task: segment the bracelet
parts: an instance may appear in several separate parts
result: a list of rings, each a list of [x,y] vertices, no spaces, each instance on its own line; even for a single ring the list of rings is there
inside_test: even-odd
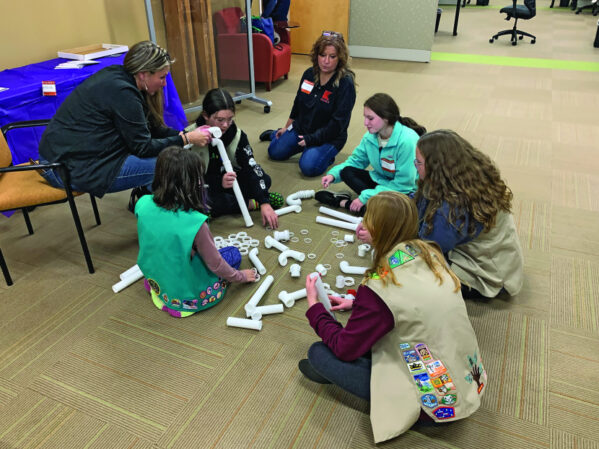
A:
[[[187,133],[183,133],[182,135],[183,141],[184,139],[184,144],[187,145],[190,143],[188,137],[187,138]]]

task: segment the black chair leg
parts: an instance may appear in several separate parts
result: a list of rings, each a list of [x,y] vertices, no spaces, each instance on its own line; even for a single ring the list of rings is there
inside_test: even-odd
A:
[[[68,188],[67,191],[67,196],[69,204],[75,224],[80,241],[81,245],[87,265],[89,273],[94,273],[94,268],[89,251],[82,227],[76,206],[73,195]]]
[[[95,198],[91,193],[90,195],[90,199],[92,206],[95,218],[97,225],[100,225],[101,223],[100,216],[98,211],[97,204]]]
[[[1,250],[0,251],[0,266],[7,284],[9,286],[13,284],[9,271]]]
[[[33,229],[29,216],[28,212],[26,208],[22,208],[22,213],[25,220],[26,225],[28,230],[28,232],[31,236],[34,232]]]

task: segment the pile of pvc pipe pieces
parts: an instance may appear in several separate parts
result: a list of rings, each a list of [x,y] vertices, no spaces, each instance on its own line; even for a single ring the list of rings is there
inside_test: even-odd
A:
[[[219,236],[214,236],[214,240],[217,250],[229,246],[233,246],[239,249],[241,255],[248,255],[250,248],[257,247],[259,246],[259,240],[255,239],[248,235],[245,231],[241,231],[236,234],[231,234],[226,238]]]

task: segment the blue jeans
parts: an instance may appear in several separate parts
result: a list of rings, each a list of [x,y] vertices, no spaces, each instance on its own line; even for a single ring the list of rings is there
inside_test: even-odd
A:
[[[153,179],[156,162],[156,158],[138,158],[137,156],[129,155],[123,164],[119,173],[110,186],[106,193],[116,192],[126,190],[140,186],[146,186],[151,192],[151,186]],[[65,188],[62,180],[57,172],[53,170],[47,170],[41,175],[53,186],[59,188]],[[72,190],[85,191],[85,189],[79,189],[76,185],[72,185]],[[44,161],[39,161],[42,163],[48,163]]]
[[[319,146],[306,148],[298,145],[299,138],[296,129],[290,131],[286,131],[277,139],[275,130],[271,136],[271,142],[268,149],[269,157],[273,160],[288,160],[292,155],[302,152],[299,162],[299,166],[303,175],[311,177],[323,174],[330,165],[334,162],[336,154],[340,151],[331,144],[326,143]]]
[[[330,382],[355,395],[368,401],[370,400],[371,359],[370,355],[361,357],[351,362],[346,362],[339,360],[323,342],[316,342],[309,347],[308,355],[308,359],[313,368],[322,376],[329,380]]]

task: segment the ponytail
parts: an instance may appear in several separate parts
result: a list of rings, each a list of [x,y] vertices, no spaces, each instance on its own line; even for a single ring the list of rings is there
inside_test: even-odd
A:
[[[409,117],[400,117],[402,116],[398,117],[398,121],[403,125],[410,128],[415,131],[418,135],[419,136],[421,136],[427,132],[425,127],[417,123],[416,121]]]

